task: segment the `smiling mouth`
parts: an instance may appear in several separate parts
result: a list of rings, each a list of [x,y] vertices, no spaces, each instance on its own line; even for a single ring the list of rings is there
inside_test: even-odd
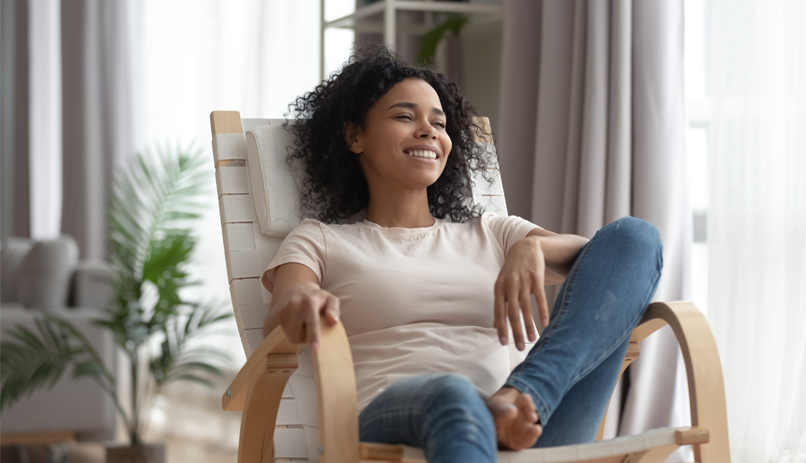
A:
[[[438,157],[436,152],[428,150],[412,150],[405,153],[412,157],[416,157],[428,159],[437,159]]]

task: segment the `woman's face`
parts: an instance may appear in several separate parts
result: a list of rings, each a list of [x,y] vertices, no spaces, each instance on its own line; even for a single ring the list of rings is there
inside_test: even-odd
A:
[[[368,112],[364,127],[351,134],[352,126],[348,124],[347,131],[348,143],[352,141],[350,148],[354,153],[361,154],[359,158],[371,189],[376,185],[382,184],[407,189],[425,188],[437,181],[445,166],[447,157],[453,145],[445,130],[447,122],[436,91],[425,81],[415,78],[407,78],[397,84],[378,100]]]

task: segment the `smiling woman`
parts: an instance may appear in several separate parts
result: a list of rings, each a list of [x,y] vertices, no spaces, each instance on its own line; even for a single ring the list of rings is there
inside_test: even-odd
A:
[[[367,181],[370,194],[367,215],[388,226],[431,226],[434,221],[428,206],[427,187],[437,182],[451,153],[452,143],[446,131],[446,118],[436,91],[425,81],[415,78],[406,78],[383,95],[367,114],[365,127],[356,128],[350,121],[345,126],[350,151],[357,155]],[[385,203],[392,197],[397,204],[390,208]],[[414,219],[410,225],[400,225],[408,218]]]
[[[304,160],[306,177],[301,198],[308,217],[288,234],[260,280],[273,295],[263,334],[280,326],[292,343],[308,343],[313,353],[320,353],[320,323],[343,324],[349,339],[357,390],[360,436],[363,442],[398,443],[422,447],[429,462],[489,463],[496,460],[496,446],[513,449],[592,442],[617,379],[633,328],[641,318],[657,286],[662,264],[659,234],[652,224],[626,216],[603,228],[591,241],[576,235],[557,235],[517,216],[497,216],[471,204],[470,174],[496,162],[475,138],[481,129],[473,123],[474,110],[452,83],[433,70],[406,65],[385,48],[375,48],[351,59],[342,70],[291,104],[296,121],[286,123],[298,138],[286,161]],[[529,341],[536,341],[535,318],[547,329],[522,363],[510,373],[506,348],[509,322],[517,349],[525,350],[524,329]],[[550,316],[543,285],[565,282]],[[538,313],[532,314],[531,297],[535,296]],[[363,221],[354,216],[365,209]]]
[[[306,160],[308,180],[302,199],[306,215],[330,223],[348,219],[369,205],[375,169],[413,168],[412,160],[421,163],[424,172],[431,167],[419,157],[392,158],[381,161],[372,156],[394,152],[404,156],[403,150],[422,145],[438,148],[440,157],[434,166],[426,192],[429,208],[434,217],[463,222],[480,216],[480,209],[467,205],[471,196],[470,170],[480,170],[487,179],[487,168],[496,160],[493,155],[474,142],[474,134],[484,132],[472,119],[478,113],[464,98],[454,83],[430,69],[410,67],[399,61],[393,53],[382,47],[370,47],[355,57],[340,72],[333,75],[314,90],[298,98],[290,107],[295,120],[290,126],[300,143],[289,157]],[[367,137],[369,126],[381,128],[377,136]],[[398,137],[395,143],[388,136]],[[409,164],[395,164],[404,161]]]

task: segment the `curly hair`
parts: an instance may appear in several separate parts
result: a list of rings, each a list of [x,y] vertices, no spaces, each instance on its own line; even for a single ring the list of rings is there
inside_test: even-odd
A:
[[[497,161],[494,151],[485,149],[475,142],[475,134],[484,132],[483,128],[472,119],[479,114],[464,98],[457,87],[442,74],[428,68],[412,66],[405,63],[393,52],[382,46],[372,46],[350,57],[342,69],[290,104],[284,127],[296,136],[295,147],[290,147],[286,162],[293,167],[298,159],[304,161],[305,178],[302,182],[301,203],[303,216],[315,218],[325,223],[343,222],[369,205],[369,189],[358,155],[350,151],[344,131],[345,123],[350,121],[356,129],[365,127],[367,113],[374,104],[396,84],[407,78],[418,78],[431,85],[437,93],[447,119],[446,131],[453,145],[444,170],[436,182],[427,187],[428,202],[432,216],[454,222],[466,222],[481,215],[484,209],[472,203],[471,171],[480,171],[482,178],[491,183],[488,167]]]

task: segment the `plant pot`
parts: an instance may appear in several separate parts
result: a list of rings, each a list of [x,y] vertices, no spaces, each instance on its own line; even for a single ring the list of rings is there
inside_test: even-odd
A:
[[[165,463],[165,447],[164,443],[155,443],[153,444],[145,444],[130,446],[106,447],[106,463]]]

